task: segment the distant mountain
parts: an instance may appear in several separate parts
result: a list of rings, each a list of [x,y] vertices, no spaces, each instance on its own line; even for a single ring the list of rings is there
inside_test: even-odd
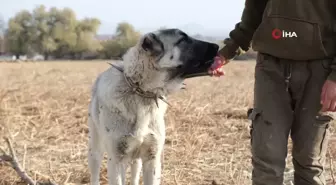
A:
[[[210,36],[198,34],[193,34],[195,35],[189,35],[197,39],[205,41],[213,42],[217,42],[219,40],[223,40],[223,38]],[[95,36],[97,37],[96,38],[101,41],[105,40],[109,40],[114,38],[114,35],[112,34],[99,34]]]
[[[201,38],[205,38],[204,39],[213,41],[214,40],[223,40],[227,37],[230,30],[223,29],[219,29],[207,28],[199,24],[193,23],[187,23],[189,24],[184,24],[173,28],[175,28],[180,29],[188,34],[196,36],[201,36]],[[110,30],[112,34],[115,30],[115,26],[110,23],[104,22],[100,30],[104,30],[104,32],[100,32],[99,36],[100,35],[110,35],[108,31],[107,33],[105,30]],[[153,27],[137,27],[136,29],[140,31],[142,33],[144,33],[157,30],[161,27],[166,27],[165,25],[161,25],[163,26]],[[167,27],[169,28],[171,28],[172,27]]]
[[[228,31],[223,29],[224,30],[216,29],[209,29],[204,27],[204,26],[198,24],[190,23],[192,24],[187,24],[179,26],[178,28],[184,31],[189,34],[198,36],[200,35],[207,40],[223,40],[228,35]]]
[[[196,34],[194,35],[190,35],[193,37],[200,40],[212,42],[217,42],[215,41],[219,40],[214,37],[210,36],[205,36],[200,34]]]
[[[220,40],[224,40],[228,35],[228,31],[226,30],[222,30],[208,29],[201,25],[193,23],[189,23],[191,24],[186,24],[176,27],[176,28],[180,29],[190,35],[198,39],[212,42],[216,42]],[[96,39],[103,40],[113,39],[113,34],[98,34]],[[145,28],[137,29],[142,33],[144,33],[157,30],[160,27],[156,28],[150,28],[149,27]]]

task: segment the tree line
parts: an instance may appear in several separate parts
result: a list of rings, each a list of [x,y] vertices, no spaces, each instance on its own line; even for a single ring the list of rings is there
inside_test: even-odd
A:
[[[17,58],[22,55],[32,56],[38,54],[42,55],[46,61],[51,57],[58,59],[66,58],[75,59],[82,59],[86,58],[95,59],[108,59],[121,57],[127,50],[127,49],[135,44],[141,35],[132,25],[126,22],[119,23],[112,38],[104,40],[97,39],[97,33],[101,23],[99,19],[91,17],[81,19],[77,19],[75,12],[69,8],[58,8],[54,7],[47,9],[44,5],[40,5],[31,11],[23,10],[19,12],[9,19],[7,25],[0,19],[0,48],[6,52],[16,56]]]

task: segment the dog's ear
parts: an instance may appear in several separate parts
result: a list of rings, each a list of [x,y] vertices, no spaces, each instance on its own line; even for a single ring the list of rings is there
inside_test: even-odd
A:
[[[141,47],[152,56],[159,56],[164,50],[164,46],[162,42],[156,35],[152,33],[149,33],[145,35],[142,40]]]

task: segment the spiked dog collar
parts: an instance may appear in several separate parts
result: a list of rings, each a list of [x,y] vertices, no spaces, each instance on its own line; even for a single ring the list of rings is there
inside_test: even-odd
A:
[[[115,68],[122,73],[124,77],[126,82],[130,88],[132,93],[134,93],[144,98],[147,98],[154,99],[157,106],[158,108],[158,99],[159,99],[169,105],[170,105],[165,99],[163,96],[159,96],[153,92],[145,91],[139,87],[139,85],[135,83],[128,77],[126,75],[123,68],[122,68],[111,63],[107,63],[109,64],[113,67]]]

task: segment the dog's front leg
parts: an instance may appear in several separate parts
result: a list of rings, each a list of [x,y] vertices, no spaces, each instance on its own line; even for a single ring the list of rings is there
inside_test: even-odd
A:
[[[109,185],[125,185],[125,169],[126,171],[125,165],[121,162],[123,161],[118,161],[117,158],[113,157],[109,157],[108,160],[108,170],[107,168],[108,174],[108,179]]]
[[[163,155],[163,151],[165,139],[165,128],[164,119],[163,117],[159,117],[155,120],[159,121],[154,124],[158,125],[158,133],[156,134],[149,134],[145,139],[145,148],[142,150],[141,157],[143,161],[143,179],[144,185],[159,185],[161,181],[162,161]]]
[[[158,185],[160,184],[161,172],[161,160],[163,148],[164,143],[162,138],[157,139],[154,135],[155,134],[151,134],[145,139],[146,147],[142,150],[142,154],[141,156],[143,163],[143,179],[144,185]],[[161,135],[160,137],[165,137]]]
[[[160,184],[161,176],[161,155],[158,153],[154,155],[156,156],[151,156],[154,158],[146,158],[148,159],[143,162],[143,179],[144,185],[158,185]]]
[[[100,139],[93,121],[91,117],[89,116],[88,120],[89,126],[89,140],[88,161],[88,165],[90,172],[90,180],[92,185],[99,185],[99,177],[100,167],[103,156],[103,151],[101,150]]]
[[[131,185],[139,185],[140,175],[140,173],[142,168],[142,164],[141,159],[135,159],[133,162],[132,166],[131,164]]]
[[[111,143],[111,144],[107,146],[107,167],[108,181],[109,185],[125,185],[125,181],[126,165],[123,163],[125,162],[124,159],[118,152],[115,148],[115,143]]]

